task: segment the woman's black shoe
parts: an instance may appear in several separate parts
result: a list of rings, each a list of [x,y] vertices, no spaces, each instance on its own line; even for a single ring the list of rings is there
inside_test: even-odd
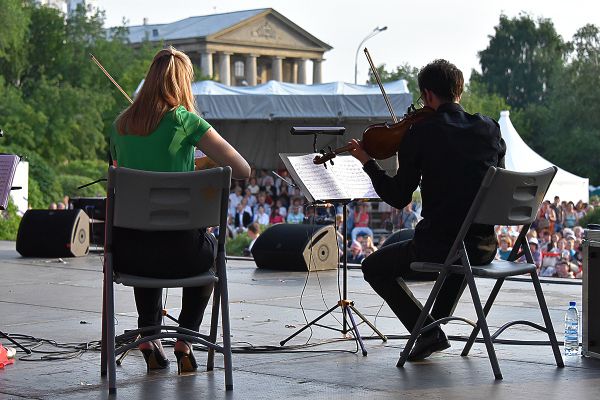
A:
[[[197,370],[198,366],[195,357],[194,357],[191,344],[187,342],[182,342],[185,343],[189,350],[189,353],[184,351],[176,350],[174,353],[176,357],[177,361],[178,369],[178,375],[184,373],[193,372]]]
[[[151,348],[140,349],[143,355],[147,365],[147,371],[158,369],[166,369],[169,365],[169,361],[164,354],[162,350],[162,346],[157,345],[154,341],[149,341]]]

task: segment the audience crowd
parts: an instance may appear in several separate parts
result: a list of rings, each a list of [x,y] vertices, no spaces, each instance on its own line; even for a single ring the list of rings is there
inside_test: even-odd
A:
[[[552,202],[547,200],[543,202],[538,212],[537,217],[526,235],[537,269],[538,275],[546,277],[575,278],[581,278],[583,273],[582,268],[583,257],[582,252],[583,228],[579,223],[580,219],[600,204],[588,204],[581,201],[577,203],[562,201],[557,195]],[[519,233],[520,227],[502,226],[496,226],[499,245],[497,259],[507,259],[511,252]]]
[[[326,224],[335,223],[339,247],[347,246],[348,262],[358,264],[381,246],[390,232],[402,229],[414,229],[420,218],[420,203],[412,202],[401,210],[395,209],[384,203],[378,203],[376,224],[371,203],[349,204],[346,222],[347,236],[344,241],[343,232],[342,204],[335,204],[323,207],[308,206],[305,197],[289,176],[287,170],[281,170],[275,178],[266,170],[260,170],[258,177],[256,169],[252,169],[251,177],[244,181],[234,180],[229,197],[228,220],[228,237],[233,238],[244,231],[251,239],[253,245],[260,232],[260,227],[282,223],[296,224],[307,223]],[[592,204],[560,200],[558,196],[551,202],[547,200],[542,203],[535,220],[526,236],[539,274],[545,277],[582,278],[582,252],[583,228],[579,223],[580,219],[599,205],[597,201]],[[496,226],[499,247],[497,259],[508,259],[520,231],[521,226]],[[50,209],[65,209],[70,207],[69,199],[66,195],[63,200],[49,205]]]

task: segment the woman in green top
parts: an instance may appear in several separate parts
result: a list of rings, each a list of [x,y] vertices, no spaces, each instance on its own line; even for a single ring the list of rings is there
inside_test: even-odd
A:
[[[194,171],[194,151],[196,146],[220,166],[231,166],[233,178],[244,179],[250,175],[250,166],[233,147],[218,134],[209,124],[196,114],[191,85],[193,77],[193,68],[188,56],[172,47],[158,51],[154,58],[141,89],[134,101],[116,120],[111,135],[110,148],[113,161],[117,166],[150,171],[175,172]],[[214,263],[216,241],[213,235],[204,231],[149,232],[122,228],[114,228],[114,261],[117,270],[136,275],[163,278],[179,278],[196,275],[209,269]],[[198,331],[203,314],[212,292],[212,287],[183,288],[182,309],[178,320],[181,327]],[[138,327],[160,325],[162,314],[162,289],[134,287],[134,294],[139,317]],[[139,345],[149,369],[166,368],[168,363],[159,339]],[[189,343],[176,341],[175,352],[178,362],[178,373],[198,368]],[[146,332],[146,336],[157,332]]]

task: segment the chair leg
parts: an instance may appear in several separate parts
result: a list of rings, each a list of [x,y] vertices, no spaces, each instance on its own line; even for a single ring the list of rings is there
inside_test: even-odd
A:
[[[211,317],[210,334],[210,340],[212,343],[216,343],[217,337],[218,325],[220,306],[220,287],[218,283],[214,286],[213,293],[213,301]],[[212,347],[208,349],[207,366],[207,371],[212,371],[214,368],[214,359],[215,351]]]
[[[114,310],[114,290],[111,272],[112,268],[105,268],[105,273],[104,280],[105,284],[106,306],[106,316],[105,320],[106,326],[106,360],[108,372],[109,394],[116,394],[116,374],[115,339]],[[112,262],[109,255],[107,258],[107,262]]]
[[[400,358],[396,366],[400,368],[403,367],[415,342],[419,335],[425,321],[430,312],[434,302],[436,300],[437,296],[441,289],[447,275],[447,271],[443,270],[438,277],[427,300],[415,325],[412,330],[411,335],[401,354]]]
[[[106,376],[107,372],[106,358],[107,356],[107,346],[106,339],[107,341],[106,328],[107,330],[106,323],[106,279],[103,279],[103,285],[102,308],[102,313],[101,320],[102,325],[101,346],[101,377]]]
[[[540,282],[538,277],[536,273],[532,271],[531,276],[538,300],[539,305],[542,313],[547,333],[550,340],[556,363],[557,366],[561,368],[564,367],[564,364],[552,323],[542,290]]]
[[[217,262],[220,262],[219,275],[219,280],[221,303],[222,322],[223,342],[223,350],[225,374],[225,381],[226,391],[233,390],[232,356],[231,345],[230,324],[229,307],[228,290],[227,286],[226,267],[224,244],[219,244],[219,248]]]
[[[467,279],[475,309],[478,317],[477,325],[479,326],[482,332],[490,361],[496,379],[503,379],[493,345],[484,313],[476,286],[474,278],[470,270],[466,274]]]
[[[504,281],[504,277],[496,281],[495,285],[488,298],[484,307],[484,315],[487,319],[487,317],[495,299]],[[461,354],[464,357],[468,355],[475,341],[480,330],[479,325],[473,329],[473,330]]]

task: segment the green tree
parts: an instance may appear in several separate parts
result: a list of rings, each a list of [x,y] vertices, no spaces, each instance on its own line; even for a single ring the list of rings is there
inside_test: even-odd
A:
[[[470,113],[479,113],[490,117],[496,120],[498,120],[501,111],[510,110],[510,107],[502,97],[496,94],[490,94],[478,81],[471,81],[465,89],[460,102],[465,110]]]
[[[26,54],[26,40],[30,17],[29,13],[31,4],[22,0],[0,0],[0,75],[4,76],[8,81],[16,85],[20,84],[20,77],[27,59]]]
[[[551,89],[551,82],[554,74],[560,72],[563,67],[568,48],[556,31],[551,20],[542,18],[535,21],[527,13],[511,19],[501,14],[499,23],[495,28],[495,33],[490,38],[490,43],[486,49],[478,53],[482,70],[481,74],[475,74],[472,78],[485,85],[489,92],[500,94],[511,107],[522,108],[531,103],[540,103],[546,100]]]
[[[416,102],[420,96],[417,80],[419,69],[406,63],[394,68],[396,69],[388,72],[385,68],[385,64],[382,64],[377,67],[377,71],[380,77],[382,82],[388,82],[402,79],[406,80],[409,91],[413,97],[413,102]],[[369,70],[369,78],[368,82],[372,84],[377,84],[373,71]]]

